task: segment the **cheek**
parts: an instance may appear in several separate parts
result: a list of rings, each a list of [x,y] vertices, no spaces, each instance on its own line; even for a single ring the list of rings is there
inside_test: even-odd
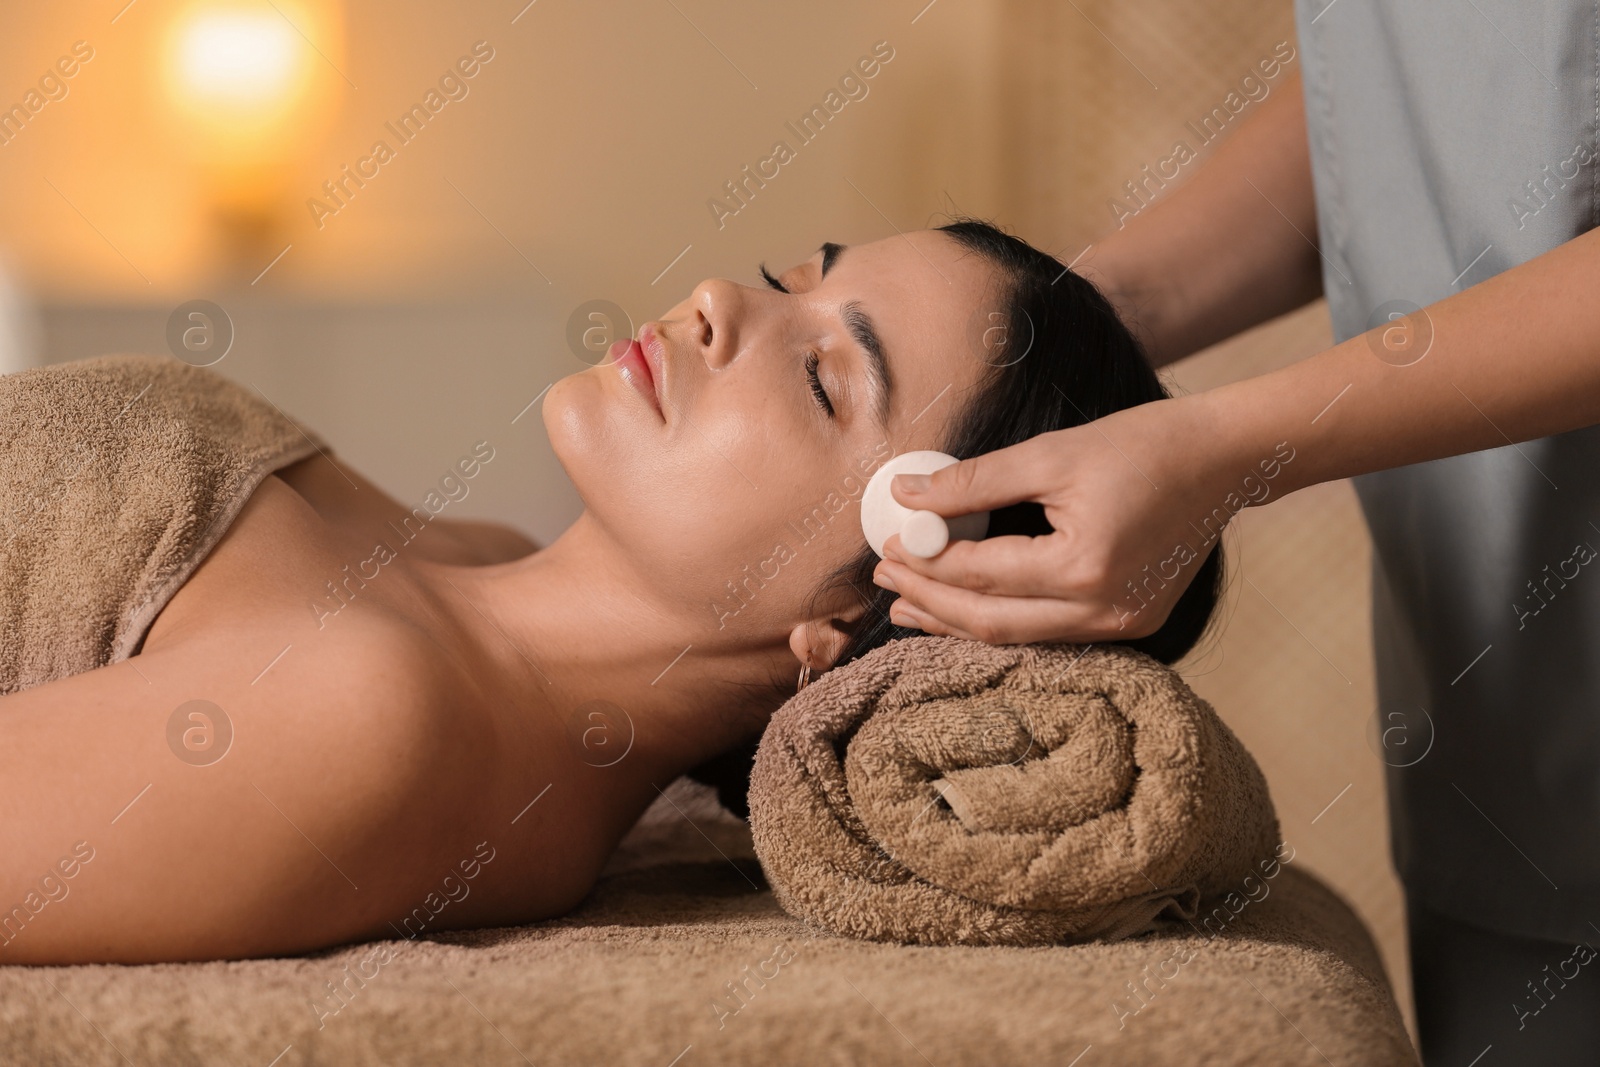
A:
[[[666,506],[681,512],[682,530],[693,530],[701,545],[687,552],[706,587],[725,597],[747,595],[753,582],[761,591],[761,618],[773,613],[788,616],[787,606],[801,588],[799,573],[831,539],[839,517],[827,514],[825,522],[812,514],[811,504],[822,496],[815,488],[831,457],[818,453],[815,435],[797,431],[791,415],[763,410],[764,404],[718,418],[697,416],[693,440],[683,439],[681,479],[695,488]]]
[[[669,410],[670,425],[665,428],[625,402],[596,369],[558,381],[544,398],[542,414],[552,447],[591,515],[653,579],[683,595],[720,586],[772,554],[774,534],[783,524],[784,502],[793,496],[797,469],[803,469],[806,460],[769,405],[701,402],[686,410]]]
[[[858,554],[866,546],[860,523],[860,501],[867,479],[845,451],[832,449],[817,457],[786,457],[774,466],[772,477],[786,489],[771,501],[763,522],[790,551],[783,565],[787,587],[798,596],[807,597],[838,567]]]
[[[866,482],[855,449],[805,422],[805,415],[752,379],[749,393],[730,382],[700,396],[686,409],[669,411],[670,425],[665,429],[620,405],[596,369],[558,381],[543,400],[543,416],[554,450],[593,519],[616,541],[661,598],[695,609],[703,605],[706,631],[790,624],[825,576],[864,545],[859,523],[859,501]]]
[[[796,623],[823,581],[864,542],[859,529],[859,502],[810,470],[803,479],[778,482],[776,467],[768,472],[770,480],[785,487],[783,493],[765,493],[742,516],[728,516],[730,531],[736,528],[737,547],[710,561],[709,586],[717,628],[786,629]]]

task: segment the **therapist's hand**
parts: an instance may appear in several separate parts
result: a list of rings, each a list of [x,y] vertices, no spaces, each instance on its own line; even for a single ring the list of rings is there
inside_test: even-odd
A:
[[[890,490],[902,505],[951,516],[1031,501],[1041,504],[1054,531],[1046,536],[999,536],[980,541],[954,541],[936,557],[922,560],[899,551],[898,534],[889,539],[873,580],[899,594],[890,611],[892,621],[931,633],[1001,644],[1047,641],[1089,642],[1143,638],[1159,628],[1215,543],[1189,524],[1211,514],[1237,483],[1232,445],[1220,436],[1202,393],[1124,409],[1087,425],[1043,434],[1018,445],[957,463],[928,476],[897,475]],[[1194,558],[1180,567],[1180,543],[1192,546]]]

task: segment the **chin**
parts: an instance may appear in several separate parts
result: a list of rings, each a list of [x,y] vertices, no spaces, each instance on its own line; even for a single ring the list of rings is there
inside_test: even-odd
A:
[[[647,420],[648,411],[633,406],[634,397],[618,394],[629,386],[619,380],[616,392],[595,372],[581,372],[556,381],[542,401],[542,417],[554,452],[583,503],[585,519],[618,549],[657,594],[676,604],[708,604],[705,617],[714,629],[718,618],[709,605],[728,580],[739,578],[741,565],[761,559],[760,549],[770,551],[765,534],[755,546],[734,547],[740,541],[728,523],[704,507],[704,501],[724,495],[727,487],[708,483],[704,474],[719,462],[664,441]]]
[[[613,412],[608,411],[610,398],[593,371],[583,371],[560,379],[551,385],[541,404],[541,415],[552,449],[567,475],[588,504],[591,489],[605,492],[608,467],[613,471],[626,464],[626,457],[616,454],[619,446]]]
[[[618,410],[619,399],[601,378],[602,366],[570,375],[553,383],[542,402],[541,416],[554,453],[591,515],[612,524],[611,520],[627,518],[612,512],[626,511],[634,522],[660,504],[654,491],[673,482],[663,468],[668,458],[657,442],[646,442],[625,411]]]

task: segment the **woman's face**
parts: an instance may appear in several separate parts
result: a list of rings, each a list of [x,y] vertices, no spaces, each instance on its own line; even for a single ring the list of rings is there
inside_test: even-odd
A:
[[[866,545],[859,523],[859,498],[872,471],[896,453],[940,446],[947,425],[987,368],[971,341],[982,304],[995,301],[998,278],[988,260],[938,231],[919,231],[853,247],[826,245],[810,259],[776,274],[769,286],[708,279],[660,319],[643,324],[633,345],[616,344],[606,362],[555,383],[542,410],[554,448],[598,527],[660,602],[689,605],[711,632],[747,627],[742,637],[776,636],[797,624],[820,582]]]

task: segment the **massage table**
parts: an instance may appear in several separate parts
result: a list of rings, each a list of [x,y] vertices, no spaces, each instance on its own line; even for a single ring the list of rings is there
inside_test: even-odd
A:
[[[564,917],[523,927],[431,933],[287,958],[130,966],[0,967],[0,1061],[5,1064],[140,1065],[217,1064],[264,1067],[467,1064],[698,1067],[715,1064],[856,1064],[952,1067],[1022,1063],[1083,1067],[1238,1064],[1374,1067],[1418,1063],[1371,937],[1347,904],[1291,858],[1264,894],[1182,933],[1160,932],[1119,941],[1031,948],[907,946],[843,938],[785,915],[765,883],[746,823],[723,810],[711,789],[685,778],[673,783],[628,833],[584,903]]]

